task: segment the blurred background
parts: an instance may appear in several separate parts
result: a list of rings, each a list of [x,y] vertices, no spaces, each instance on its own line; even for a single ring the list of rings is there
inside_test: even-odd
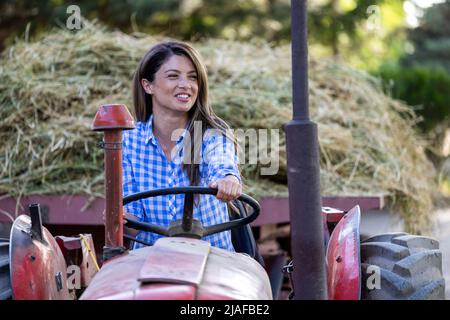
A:
[[[103,230],[100,214],[103,194],[103,152],[95,146],[100,136],[89,129],[99,105],[114,101],[131,106],[130,83],[135,67],[148,48],[160,40],[168,37],[192,42],[205,59],[209,74],[212,101],[216,112],[234,128],[281,128],[291,118],[292,102],[290,52],[290,0],[175,0],[23,1],[1,0],[0,5],[0,193],[0,237],[7,237],[14,217],[26,210],[27,199],[20,205],[20,198],[49,194],[44,203],[56,195],[84,195],[83,202],[75,208],[59,198],[47,211],[53,234],[86,232],[86,225],[95,225],[94,238],[101,239]],[[443,252],[450,251],[450,0],[308,0],[310,106],[313,119],[319,126],[322,195],[345,199],[353,195],[356,203],[375,198],[377,213],[363,215],[362,230],[368,234],[400,230],[438,237]],[[246,164],[242,166],[246,192],[254,196],[264,204],[264,197],[287,196],[287,185],[284,135],[280,140],[280,170],[275,176],[260,175],[261,165]],[[258,244],[267,252],[289,244],[285,220],[271,228],[259,230]],[[447,282],[450,281],[450,257],[444,254]],[[64,223],[71,224],[70,230],[57,226]]]
[[[326,58],[368,73],[380,80],[385,94],[408,105],[418,117],[414,129],[427,143],[425,152],[437,171],[438,188],[443,195],[450,195],[450,14],[450,1],[440,0],[310,0],[309,4],[309,44],[310,56],[315,59]],[[70,5],[77,5],[83,17],[90,21],[97,21],[111,30],[119,30],[128,34],[143,34],[169,37],[196,42],[213,38],[253,44],[266,43],[273,48],[290,44],[290,0],[284,0],[152,0],[118,1],[111,0],[89,1],[39,0],[25,1],[2,0],[0,4],[0,51],[5,51],[20,41],[31,42],[36,41],[55,28],[65,28],[68,17],[72,12],[67,11]]]
[[[450,133],[448,129],[450,120],[450,1],[440,0],[310,0],[309,5],[309,33],[310,55],[314,57],[331,57],[341,62],[366,71],[384,80],[384,89],[395,98],[405,101],[421,118],[416,127],[431,141],[428,153],[440,170],[440,189],[450,194],[449,165],[444,163],[450,152]],[[90,1],[39,0],[25,1],[2,0],[0,4],[0,51],[12,45],[19,38],[35,38],[54,27],[64,26],[68,17],[67,8],[71,3],[80,6],[82,16],[90,20],[96,19],[110,27],[127,33],[136,32],[173,37],[182,40],[197,41],[209,38],[217,38],[247,42],[267,41],[274,46],[290,43],[290,0],[284,0],[152,0],[118,1],[112,0]]]

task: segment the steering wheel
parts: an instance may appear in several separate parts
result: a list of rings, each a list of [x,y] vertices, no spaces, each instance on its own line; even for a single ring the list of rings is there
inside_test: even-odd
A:
[[[181,220],[172,221],[168,228],[148,223],[132,220],[125,218],[127,227],[142,231],[150,232],[165,236],[174,237],[186,237],[199,239],[206,236],[239,227],[250,223],[256,219],[259,215],[260,209],[259,203],[251,197],[245,194],[241,194],[237,199],[251,206],[253,210],[250,214],[243,218],[215,225],[204,227],[199,220],[193,219],[193,194],[200,194],[217,195],[218,189],[204,187],[191,186],[189,187],[181,187],[158,189],[136,193],[123,198],[123,206],[131,202],[147,198],[172,194],[185,194],[183,216]]]

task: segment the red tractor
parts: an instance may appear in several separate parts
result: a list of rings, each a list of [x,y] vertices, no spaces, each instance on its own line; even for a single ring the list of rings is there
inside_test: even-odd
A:
[[[173,193],[182,193],[186,194],[183,220],[173,222],[168,228],[136,222],[131,226],[137,229],[154,232],[167,236],[158,240],[154,245],[135,250],[126,250],[122,247],[105,247],[105,260],[102,267],[95,275],[79,298],[84,299],[207,299],[244,299],[257,300],[272,299],[273,295],[269,278],[258,257],[254,239],[248,223],[257,217],[259,209],[258,202],[243,194],[237,202],[249,204],[253,211],[248,216],[244,205],[239,205],[241,218],[219,225],[204,227],[197,221],[192,219],[192,194],[215,194],[215,189],[190,187],[148,191],[125,198],[123,204],[143,198]],[[443,299],[445,287],[441,269],[441,254],[438,242],[429,238],[398,233],[375,236],[360,243],[359,232],[360,212],[358,206],[347,212],[324,207],[323,218],[327,220],[323,233],[327,247],[326,262],[328,299]],[[68,260],[70,253],[82,239],[78,238],[53,237],[40,222],[39,205],[30,207],[30,216],[22,215],[15,220],[11,233],[10,253],[7,252],[8,242],[1,243],[3,282],[2,298],[27,299],[71,299],[77,296],[69,289],[67,280]],[[213,247],[207,242],[200,240],[201,236],[223,231],[232,228],[236,253]],[[83,257],[82,279],[88,277],[91,272],[85,261],[92,261],[86,252]],[[292,262],[283,268],[290,274],[295,267]]]
[[[122,198],[121,146],[122,130],[133,129],[133,119],[124,105],[104,105],[96,114],[92,129],[104,131],[106,205],[105,228],[105,246],[103,252],[103,266],[97,271],[92,240],[89,236],[54,238],[42,224],[39,205],[30,206],[30,217],[22,214],[14,222],[9,239],[0,239],[0,298],[27,299],[206,299],[240,299],[261,300],[273,298],[272,285],[259,255],[249,223],[257,218],[260,208],[258,202],[243,193],[235,202],[238,212],[226,223],[206,227],[193,218],[193,194],[215,194],[216,189],[193,187],[151,190]],[[292,0],[293,66],[293,71],[294,117],[286,126],[292,260],[284,269],[292,278],[292,299],[444,299],[445,285],[442,273],[442,255],[437,241],[430,238],[399,233],[381,235],[360,241],[360,210],[357,206],[347,212],[329,208],[320,208],[319,168],[316,125],[309,120],[307,86],[306,16],[305,1]],[[168,228],[129,220],[128,227],[164,235],[154,245],[135,250],[128,250],[124,247],[123,218],[123,205],[140,199],[169,194],[185,194],[185,199],[182,220],[172,222]],[[213,247],[201,237],[231,229],[236,253]],[[69,287],[68,266],[79,266],[81,281],[85,289],[81,292]]]

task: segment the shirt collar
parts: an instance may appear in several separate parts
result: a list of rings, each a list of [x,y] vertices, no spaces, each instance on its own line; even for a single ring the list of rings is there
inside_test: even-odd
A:
[[[146,137],[145,139],[145,143],[147,143],[151,140],[153,144],[156,144],[156,138],[153,133],[153,115],[152,113],[149,119],[145,125],[145,133]],[[182,135],[177,139],[176,143],[179,144],[184,138],[187,132],[187,130],[189,123],[188,123]]]
[[[152,141],[152,143],[155,143],[154,139],[153,130],[153,124],[152,126],[153,120],[153,115],[152,113],[150,117],[148,120],[145,125],[145,132],[146,134],[145,143],[147,143],[150,141]]]

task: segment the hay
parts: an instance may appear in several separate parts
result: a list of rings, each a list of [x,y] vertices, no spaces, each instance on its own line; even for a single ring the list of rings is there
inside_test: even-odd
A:
[[[1,79],[0,88],[0,194],[18,196],[34,194],[79,193],[102,197],[103,189],[103,153],[95,146],[102,136],[89,130],[95,113],[102,103],[118,102],[131,106],[131,76],[139,60],[149,47],[161,39],[142,35],[128,35],[117,32],[109,32],[99,25],[86,22],[83,30],[75,33],[63,30],[56,30],[33,43],[19,42],[3,54],[0,70]],[[319,124],[322,193],[328,195],[385,194],[391,199],[391,203],[402,215],[409,231],[420,232],[427,224],[427,218],[432,209],[431,192],[434,187],[434,171],[424,154],[424,143],[412,128],[417,120],[407,107],[383,94],[376,80],[365,74],[329,61],[312,60],[310,64],[310,101],[313,120]],[[210,79],[212,103],[216,112],[234,128],[279,128],[291,118],[291,69],[289,47],[272,48],[263,43],[255,44],[211,40],[195,44],[206,60]],[[258,165],[244,165],[242,169],[245,177],[246,191],[257,197],[287,194],[284,138],[283,134],[280,138],[280,172],[274,176],[260,176]]]

